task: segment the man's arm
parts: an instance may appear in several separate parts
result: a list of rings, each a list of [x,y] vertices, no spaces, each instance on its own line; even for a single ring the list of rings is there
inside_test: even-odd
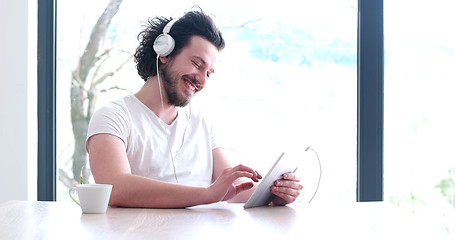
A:
[[[103,183],[112,184],[113,187],[109,205],[113,206],[134,207],[165,208],[178,208],[217,202],[224,199],[232,183],[239,177],[253,177],[254,173],[243,167],[237,167],[224,172],[219,177],[220,180],[206,188],[187,186],[159,181],[131,174],[130,166],[126,154],[126,150],[123,141],[118,137],[108,134],[98,134],[91,137],[87,143],[87,149],[89,153],[91,170],[97,183]]]

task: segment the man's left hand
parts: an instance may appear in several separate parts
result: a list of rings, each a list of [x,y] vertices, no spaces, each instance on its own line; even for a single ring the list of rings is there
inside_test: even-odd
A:
[[[300,177],[293,173],[286,173],[282,175],[283,179],[275,181],[274,185],[271,187],[271,191],[275,196],[272,201],[273,205],[284,205],[289,204],[295,201],[300,194],[303,187],[300,183]]]

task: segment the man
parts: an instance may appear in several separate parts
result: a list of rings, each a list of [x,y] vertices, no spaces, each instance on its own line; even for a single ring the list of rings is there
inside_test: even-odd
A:
[[[246,166],[240,165],[233,167],[229,163],[210,123],[200,112],[191,110],[191,106],[184,108],[191,100],[192,96],[203,89],[209,76],[214,73],[218,53],[223,49],[225,44],[220,32],[215,26],[210,17],[201,11],[190,11],[177,20],[170,21],[164,18],[154,18],[149,20],[145,30],[139,34],[140,46],[136,49],[135,58],[139,75],[145,82],[143,86],[136,94],[127,96],[97,110],[90,122],[86,145],[89,156],[91,169],[96,182],[113,184],[113,188],[109,204],[113,206],[161,208],[178,208],[229,200],[233,202],[245,202],[253,191],[255,182],[262,178],[256,171]],[[275,197],[271,204],[284,205],[295,201],[302,187],[297,176],[292,173],[284,174],[284,179],[277,181],[271,190]]]

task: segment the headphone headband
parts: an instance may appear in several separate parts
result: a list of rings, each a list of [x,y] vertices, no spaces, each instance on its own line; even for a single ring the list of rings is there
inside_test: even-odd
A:
[[[169,34],[169,33],[171,29],[174,24],[178,19],[173,19],[169,21],[165,26],[163,30],[163,34]]]

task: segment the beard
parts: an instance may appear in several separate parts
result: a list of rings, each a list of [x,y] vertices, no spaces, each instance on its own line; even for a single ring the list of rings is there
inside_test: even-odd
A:
[[[167,99],[169,104],[178,107],[184,107],[188,105],[192,97],[192,95],[186,95],[186,96],[178,92],[178,82],[180,81],[181,77],[180,78],[178,74],[173,74],[173,72],[171,68],[173,65],[171,64],[161,69],[161,73],[163,86],[166,93]]]

